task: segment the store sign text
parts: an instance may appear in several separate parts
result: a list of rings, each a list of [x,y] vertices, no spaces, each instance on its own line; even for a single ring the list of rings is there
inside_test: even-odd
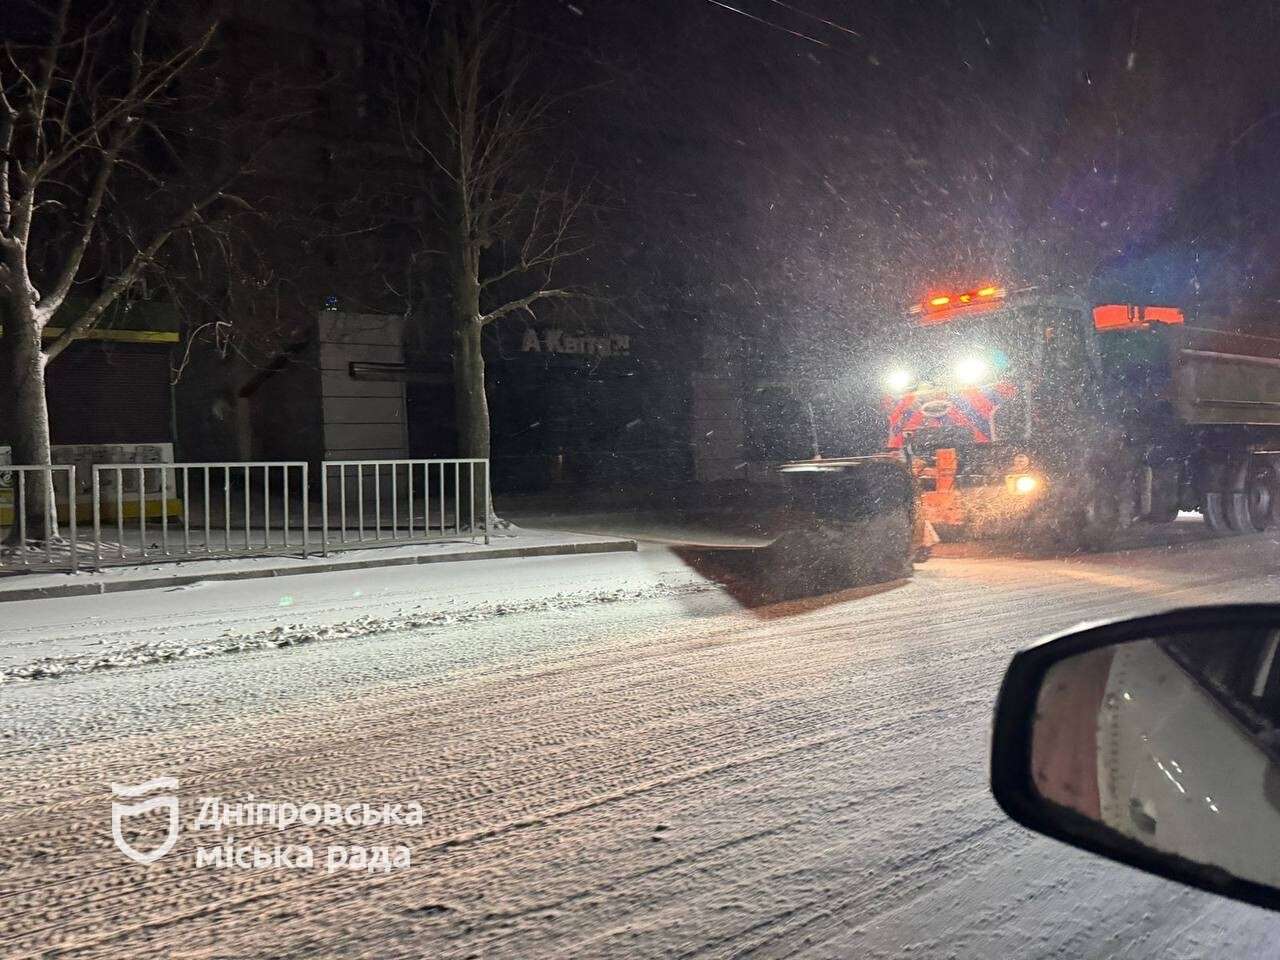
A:
[[[558,329],[548,329],[540,332],[530,329],[525,331],[520,352],[533,352],[557,354],[571,354],[608,357],[628,356],[630,352],[630,335],[617,335],[599,336],[570,334]]]

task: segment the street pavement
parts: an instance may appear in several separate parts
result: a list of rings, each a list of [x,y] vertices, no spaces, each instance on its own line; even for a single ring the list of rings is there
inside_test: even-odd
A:
[[[1193,524],[1129,541],[1129,549],[1082,558],[1026,558],[994,546],[946,548],[911,580],[785,603],[769,603],[730,560],[737,542],[697,544],[704,532],[647,528],[654,536],[634,552],[390,568],[5,604],[0,669],[38,661],[77,667],[0,685],[0,956],[289,957],[1280,957],[1280,922],[1268,914],[1112,865],[1032,835],[1003,818],[986,791],[990,706],[1008,655],[1037,637],[1074,623],[1195,603],[1277,599],[1280,593],[1280,543],[1266,537],[1210,540]],[[128,860],[112,838],[112,786],[174,776],[181,817],[175,846],[148,866]],[[255,821],[255,813],[314,804],[400,813],[358,823]],[[124,842],[143,851],[166,835],[164,812],[121,824]],[[607,521],[601,532],[633,537],[647,530]],[[239,822],[210,822],[213,798]]]

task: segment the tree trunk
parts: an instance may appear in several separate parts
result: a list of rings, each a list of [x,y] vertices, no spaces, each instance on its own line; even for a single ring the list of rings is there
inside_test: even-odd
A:
[[[453,363],[455,387],[456,426],[458,439],[458,456],[464,458],[490,459],[490,425],[485,383],[485,369],[482,348],[482,327],[472,316],[468,321],[458,317],[454,329],[454,348]],[[478,522],[486,514],[484,504],[488,504],[486,530],[507,526],[496,514],[489,489],[488,470],[477,469],[462,475],[474,477],[469,490],[458,489],[456,497],[456,508],[461,516],[475,516]]]
[[[458,260],[454,267],[453,338],[453,365],[455,396],[455,421],[458,457],[490,460],[490,422],[486,391],[483,345],[483,326],[480,320],[480,289],[475,264],[479,253],[460,241],[458,248]],[[486,535],[495,527],[508,526],[496,515],[491,494],[489,470],[474,469],[467,473],[472,479],[467,490],[455,490],[455,508],[459,516],[484,518]]]
[[[455,385],[456,423],[458,438],[458,456],[466,458],[488,458],[490,454],[490,424],[485,385],[485,369],[482,348],[482,328],[473,314],[467,318],[458,318],[454,328],[453,372]]]
[[[12,330],[6,329],[9,394],[12,457],[14,465],[47,465],[52,463],[48,412],[45,389],[45,373],[46,359],[42,351],[39,329],[32,319],[20,316],[13,319]],[[22,501],[18,502],[18,478],[14,480],[15,512],[21,508],[26,517],[26,539],[38,543],[57,536],[57,520],[51,475],[27,473]],[[9,545],[17,544],[21,536],[15,514],[15,522],[5,541]]]

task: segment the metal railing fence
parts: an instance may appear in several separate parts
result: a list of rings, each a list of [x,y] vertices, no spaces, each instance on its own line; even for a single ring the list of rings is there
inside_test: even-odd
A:
[[[0,464],[0,570],[7,568],[26,571],[37,569],[66,569],[74,573],[79,565],[76,509],[75,465],[20,465]],[[59,487],[57,477],[66,478],[61,490],[68,505],[68,539],[60,536],[58,502]]]
[[[329,550],[431,540],[483,537],[484,544],[490,543],[489,461],[482,459],[426,459],[326,461],[321,464],[322,553],[328,555]]]
[[[93,550],[95,567],[153,559],[181,559],[254,556],[309,551],[308,463],[300,461],[248,462],[152,463],[144,464],[95,464],[92,468]],[[300,500],[300,510],[290,510],[295,497]],[[114,531],[114,543],[103,538]],[[149,544],[149,533],[160,539]]]
[[[319,528],[320,552],[453,539],[490,540],[490,461],[464,458],[333,461],[321,462],[319,491],[312,491],[309,465],[304,461],[106,463],[92,465],[90,482],[79,490],[75,465],[25,466],[0,465],[0,573],[110,566],[146,562],[292,554],[307,557],[314,547],[313,525]],[[91,539],[79,540],[87,524],[78,526],[77,510],[91,516]],[[67,539],[59,536],[58,519],[65,506]],[[47,501],[47,516],[40,520],[39,496]],[[318,493],[319,522],[314,515],[312,493]]]

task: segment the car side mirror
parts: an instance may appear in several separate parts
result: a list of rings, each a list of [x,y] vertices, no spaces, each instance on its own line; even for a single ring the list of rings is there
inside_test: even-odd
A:
[[[1182,883],[1271,909],[1280,909],[1280,612],[1280,604],[1191,608],[1153,616],[1097,625],[1054,636],[1014,656],[1004,679],[996,708],[991,759],[991,786],[997,802],[1012,819],[1044,835]]]

